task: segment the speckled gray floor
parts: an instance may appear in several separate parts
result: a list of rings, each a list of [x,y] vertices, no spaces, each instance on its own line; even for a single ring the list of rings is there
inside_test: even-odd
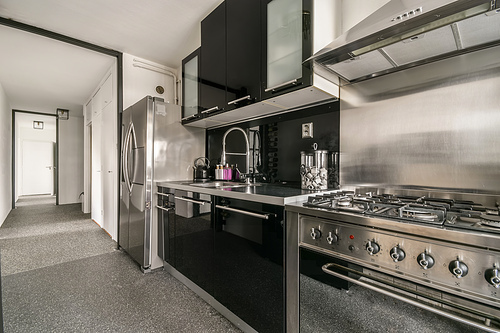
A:
[[[80,204],[56,206],[49,204],[21,206],[10,213],[0,230],[0,240],[4,329],[6,333],[15,332],[225,332],[240,332],[238,329],[181,283],[162,270],[144,274],[128,255],[116,249],[116,245],[103,230],[90,220],[90,215],[81,213]]]
[[[17,201],[16,203],[16,207],[20,207],[27,206],[45,204],[50,204],[55,205],[56,203],[56,197],[52,195],[30,195],[28,196],[20,196]]]

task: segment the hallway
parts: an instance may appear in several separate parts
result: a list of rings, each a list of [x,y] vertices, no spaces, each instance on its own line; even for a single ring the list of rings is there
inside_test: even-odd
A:
[[[90,220],[90,214],[82,214],[80,204],[55,206],[43,204],[21,205],[10,213],[0,230],[0,240],[4,329],[6,333],[21,332],[239,332],[238,329],[181,283],[162,270],[144,274],[128,255],[116,249],[116,244],[103,230]]]

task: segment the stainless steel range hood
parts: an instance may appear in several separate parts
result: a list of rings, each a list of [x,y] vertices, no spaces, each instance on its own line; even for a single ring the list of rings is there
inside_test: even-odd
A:
[[[392,0],[328,45],[306,61],[308,63],[312,62],[315,68],[325,69],[351,83],[357,82],[427,63],[493,46],[500,45],[500,0],[396,0]],[[321,75],[326,75],[322,69]]]

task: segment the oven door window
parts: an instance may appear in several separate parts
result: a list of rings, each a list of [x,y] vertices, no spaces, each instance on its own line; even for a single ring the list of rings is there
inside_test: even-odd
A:
[[[430,332],[447,332],[451,333],[462,332],[484,332],[484,330],[469,325],[443,316],[421,308],[375,290],[353,283],[353,281],[374,285],[382,290],[388,289],[390,293],[401,293],[394,288],[387,287],[386,281],[397,287],[398,285],[405,289],[413,288],[438,298],[444,295],[433,295],[430,289],[424,290],[404,280],[391,278],[387,275],[343,262],[301,247],[300,252],[300,332]],[[478,317],[457,313],[458,317],[475,321],[480,325],[485,323]],[[445,305],[436,302],[426,301],[426,304],[439,310],[450,310]],[[404,297],[421,302],[423,298],[412,294],[403,292]],[[323,265],[328,265],[327,269],[337,273],[335,277],[322,271]],[[490,321],[492,332],[498,332],[500,328],[496,322]],[[363,277],[355,271],[362,272]]]

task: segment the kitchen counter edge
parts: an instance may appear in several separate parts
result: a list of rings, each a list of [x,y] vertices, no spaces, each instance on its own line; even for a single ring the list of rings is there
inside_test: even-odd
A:
[[[282,206],[293,203],[306,200],[308,196],[332,191],[333,190],[323,191],[323,192],[303,190],[298,188],[277,184],[269,184],[265,183],[258,186],[231,188],[213,188],[191,185],[192,181],[157,181],[155,186],[186,191],[212,195],[262,203]]]

